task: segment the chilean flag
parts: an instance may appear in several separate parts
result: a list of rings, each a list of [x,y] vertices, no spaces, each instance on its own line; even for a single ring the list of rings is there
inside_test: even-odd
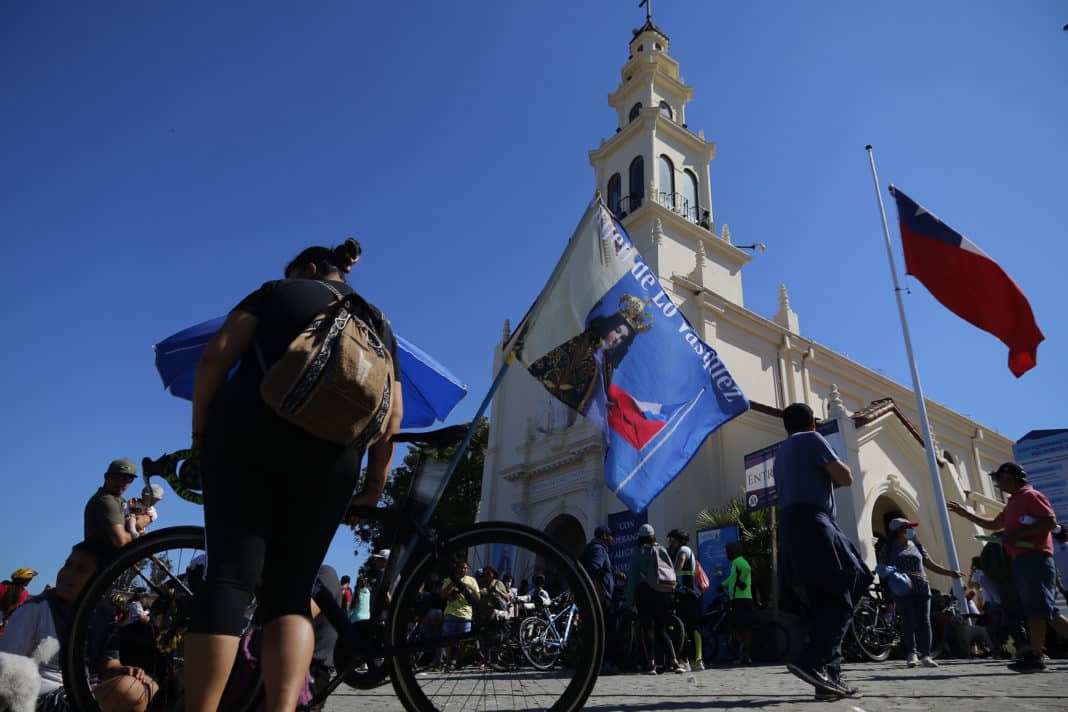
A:
[[[1030,304],[1020,288],[1008,274],[976,245],[949,227],[894,186],[890,184],[889,189],[897,204],[907,273],[918,278],[937,300],[960,317],[997,337],[1010,348],[1008,364],[1013,374],[1019,377],[1036,365],[1037,347],[1044,338],[1036,323]]]
[[[637,450],[642,450],[664,427],[681,406],[675,406],[637,401],[629,393],[613,383],[609,388],[608,423],[624,440]]]

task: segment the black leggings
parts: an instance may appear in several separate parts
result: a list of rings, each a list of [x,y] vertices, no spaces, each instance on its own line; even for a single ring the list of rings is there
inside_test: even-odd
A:
[[[673,592],[657,592],[644,583],[638,583],[636,591],[636,600],[640,630],[642,635],[643,646],[648,667],[656,667],[657,640],[661,646],[660,651],[663,655],[665,664],[669,666],[677,663],[676,652],[668,629],[673,615]]]
[[[264,409],[243,418],[224,417],[225,413],[213,411],[205,438],[204,459],[204,509],[208,559],[207,575],[190,628],[191,632],[239,636],[244,628],[246,611],[256,593],[262,621],[266,622],[288,614],[310,617],[310,596],[317,572],[349,504],[359,473],[362,454],[320,441],[287,424]]]

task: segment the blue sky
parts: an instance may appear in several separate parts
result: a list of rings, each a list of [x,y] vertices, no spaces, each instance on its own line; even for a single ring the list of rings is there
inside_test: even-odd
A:
[[[542,286],[596,186],[586,153],[614,133],[615,117],[605,99],[618,85],[631,31],[645,19],[635,0],[587,0],[578,4],[485,2],[176,4],[120,2],[100,4],[7,3],[0,12],[0,71],[4,156],[0,164],[0,229],[7,265],[0,296],[7,305],[0,375],[5,414],[0,462],[5,484],[0,522],[0,575],[28,565],[42,572],[31,591],[52,580],[70,545],[81,537],[82,509],[110,459],[158,454],[188,445],[189,404],[164,394],[153,367],[151,344],[187,325],[225,312],[305,246],[358,235],[366,253],[351,282],[390,315],[397,331],[430,352],[471,386],[452,423],[471,415],[490,382],[492,351],[506,317],[516,322]],[[765,317],[776,312],[778,285],[785,281],[804,334],[904,384],[910,381],[864,144],[874,143],[882,185],[893,181],[996,258],[1027,292],[1045,337],[1037,368],[1017,381],[1006,368],[1007,348],[947,312],[913,279],[906,306],[925,392],[931,397],[1014,439],[1035,428],[1065,427],[1064,213],[1068,147],[1068,13],[1056,2],[760,3],[656,0],[655,17],[696,96],[687,109],[688,124],[719,144],[711,175],[715,220],[729,224],[735,243],[766,242],[769,249],[744,268],[746,306]],[[170,495],[159,507],[165,524],[199,521],[199,510]],[[344,572],[355,571],[348,532],[341,532],[327,558]]]

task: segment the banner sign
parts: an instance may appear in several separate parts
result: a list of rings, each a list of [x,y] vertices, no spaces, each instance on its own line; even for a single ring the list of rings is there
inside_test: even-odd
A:
[[[725,550],[726,544],[733,541],[739,541],[739,531],[737,525],[729,525],[724,527],[700,530],[696,533],[697,549],[697,556],[710,581],[710,587],[702,598],[702,612],[717,595],[718,588],[729,575],[731,566]]]
[[[744,456],[745,480],[745,498],[747,510],[751,512],[777,505],[777,494],[775,486],[774,471],[775,453],[783,441],[780,441]],[[846,461],[844,441],[837,419],[832,419],[819,424],[816,429],[827,441],[840,460]]]
[[[607,515],[607,524],[611,529],[614,541],[610,551],[613,570],[620,570],[625,573],[629,570],[630,562],[637,548],[637,536],[639,527],[648,522],[648,514],[646,510],[637,515],[625,509],[624,511]]]

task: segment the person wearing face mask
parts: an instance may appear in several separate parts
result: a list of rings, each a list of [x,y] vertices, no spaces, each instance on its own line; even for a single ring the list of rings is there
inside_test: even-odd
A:
[[[907,574],[911,580],[911,588],[907,594],[894,596],[901,623],[902,641],[909,669],[920,665],[931,668],[939,666],[930,656],[932,635],[930,614],[931,590],[924,569],[960,580],[965,575],[961,572],[951,570],[934,562],[921,544],[915,540],[918,523],[904,518],[895,518],[888,523],[889,541],[881,550],[880,563],[893,567],[899,572]]]

